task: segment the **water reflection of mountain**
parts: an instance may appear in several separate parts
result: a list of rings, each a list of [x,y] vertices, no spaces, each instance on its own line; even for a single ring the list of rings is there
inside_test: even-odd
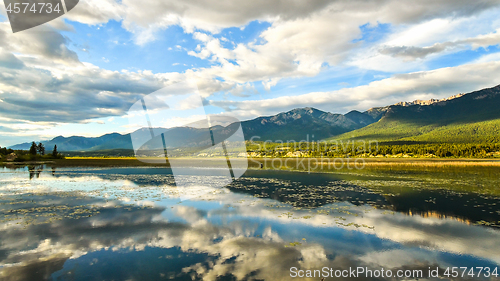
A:
[[[317,208],[329,204],[339,202],[348,202],[356,206],[367,204],[381,208],[387,205],[385,198],[381,195],[370,190],[356,185],[350,184],[333,174],[318,174],[298,173],[282,171],[268,171],[248,170],[244,176],[227,187],[234,192],[241,192],[262,198],[269,198],[301,208]]]
[[[400,212],[411,215],[419,215],[425,217],[452,218],[468,223],[475,223],[481,221],[489,222],[489,223],[500,226],[500,207],[497,203],[499,202],[497,198],[484,196],[471,193],[466,194],[450,192],[446,190],[420,190],[419,192],[403,193],[393,196],[387,196],[386,200],[392,207],[394,211]]]
[[[0,280],[161,280],[167,278],[177,280],[289,280],[290,267],[307,268],[330,267],[337,270],[355,267],[402,269],[426,269],[430,266],[449,266],[477,264],[492,266],[491,258],[497,254],[498,233],[453,222],[442,222],[431,225],[420,220],[400,215],[380,217],[376,212],[354,219],[375,222],[378,232],[365,233],[338,228],[326,228],[309,220],[276,221],[276,217],[267,217],[263,206],[244,206],[234,209],[239,219],[220,224],[209,221],[210,217],[230,218],[224,214],[226,198],[220,198],[222,203],[213,202],[208,211],[196,207],[184,206],[169,202],[167,206],[147,207],[124,205],[120,202],[72,195],[65,193],[56,193],[49,195],[28,194],[3,197],[6,203],[15,198],[17,204],[0,204],[0,216],[14,216],[21,213],[24,227],[18,226],[15,221],[2,220],[0,230]],[[161,217],[167,212],[184,221],[178,222]],[[256,226],[246,221],[253,216],[259,216],[260,224]],[[294,247],[283,247],[298,238],[302,243]],[[420,245],[442,246],[441,251],[434,251]],[[324,215],[321,220],[327,222],[333,217]],[[48,223],[42,223],[48,218],[56,218]],[[308,237],[306,242],[300,237]]]
[[[500,205],[497,205],[498,199],[473,193],[458,193],[444,189],[408,189],[409,193],[402,188],[402,192],[387,194],[377,189],[371,189],[369,185],[363,186],[349,183],[345,175],[329,173],[312,173],[260,170],[248,170],[243,177],[227,187],[232,191],[250,194],[256,197],[273,199],[296,207],[307,208],[315,208],[337,202],[348,202],[357,206],[365,204],[406,214],[446,218],[452,218],[469,223],[484,221],[492,225],[500,224]],[[166,185],[174,185],[175,181],[169,169],[161,168],[116,168],[94,169],[61,169],[56,173],[52,167],[52,174],[56,177],[80,177],[88,175],[94,176],[107,180],[128,180],[140,186],[147,185],[157,186]],[[30,168],[30,178],[39,177],[43,167],[34,169]],[[350,175],[349,179],[356,178],[356,175]]]
[[[234,192],[241,192],[263,198],[270,198],[297,207],[314,208],[336,202],[349,202],[355,205],[369,204],[380,207],[387,206],[387,202],[383,196],[368,189],[347,183],[333,174],[313,174],[275,171],[248,170],[243,176],[227,187]],[[105,169],[90,169],[86,170],[74,169],[64,169],[54,175],[58,177],[80,177],[88,175],[95,176],[105,180],[128,180],[140,186],[147,185],[157,186],[166,185],[174,185],[175,181],[170,169],[161,168],[109,168]]]
[[[453,220],[470,225],[474,223],[473,222],[456,217],[444,215],[440,213],[434,211],[420,212],[415,212],[409,211],[407,214],[407,215],[412,216],[420,216],[426,218],[436,218],[442,220],[446,219],[451,220]]]
[[[166,208],[145,208],[121,205],[117,202],[109,203],[101,199],[74,197],[67,194],[44,196],[29,194],[29,201],[25,201],[18,197],[20,204],[10,205],[2,205],[2,211],[9,210],[8,214],[23,213],[26,223],[24,228],[11,226],[1,228],[0,235],[2,242],[0,246],[0,277],[4,280],[109,280],[161,280],[165,278],[180,280],[207,280],[213,275],[217,276],[217,280],[236,280],[237,276],[254,276],[262,280],[287,280],[289,266],[300,267],[304,265],[325,266],[340,268],[366,264],[341,253],[334,255],[327,255],[323,246],[313,243],[299,247],[286,248],[277,233],[268,233],[259,238],[253,235],[245,236],[240,232],[247,227],[242,224],[231,224],[227,226],[218,226],[206,222],[206,213],[197,209],[181,206],[175,206],[177,216],[185,219],[187,223],[171,222],[157,218]],[[91,214],[78,218],[68,217],[68,210],[80,211],[92,209]],[[51,223],[44,223],[42,217],[57,217]],[[250,233],[256,230],[249,228],[244,233]],[[364,247],[361,249],[373,249],[373,247]],[[33,216],[37,216],[36,220],[29,219]]]
[[[411,190],[411,192],[394,194],[384,194],[380,191],[357,185],[344,181],[344,177],[333,174],[314,174],[268,171],[248,171],[245,176],[229,187],[236,192],[244,192],[259,197],[269,198],[298,207],[313,208],[336,202],[348,202],[357,206],[365,204],[410,215],[419,215],[423,217],[451,218],[468,223],[475,223],[479,221],[486,221],[493,225],[500,224],[500,206],[497,206],[498,199],[471,193],[458,193],[442,189],[438,190]]]
[[[143,208],[135,206],[108,204],[102,199],[75,197],[59,194],[40,196],[28,193],[29,200],[20,200],[24,196],[17,196],[19,204],[2,205],[1,212],[8,215],[1,220],[11,221],[10,215],[23,220],[24,228],[15,227],[15,223],[9,227],[3,227],[0,233],[2,244],[0,248],[0,280],[54,280],[65,279],[72,273],[79,273],[70,280],[98,280],[102,277],[107,280],[116,279],[116,272],[109,271],[113,278],[106,279],[106,269],[88,274],[93,271],[81,272],[81,265],[68,269],[65,265],[71,257],[77,257],[95,251],[104,250],[112,246],[128,248],[143,245],[158,237],[159,232],[168,232],[174,236],[179,235],[189,227],[181,223],[153,222],[154,217],[159,215],[165,208]],[[209,260],[209,255],[201,253],[187,256],[175,263],[164,263],[155,268],[170,271],[179,270],[176,266],[187,267],[199,262],[204,263]],[[155,256],[149,256],[150,264],[154,264],[158,259],[158,255],[175,255],[176,257],[184,255],[181,249],[173,247],[160,252],[156,251]],[[123,273],[121,280],[142,279],[132,270]],[[178,275],[185,275],[179,280],[191,280],[188,273],[177,272]],[[60,271],[65,273],[52,276],[55,272]],[[47,217],[57,219],[47,221]],[[75,215],[85,213],[84,217]],[[142,274],[148,274],[141,270]]]

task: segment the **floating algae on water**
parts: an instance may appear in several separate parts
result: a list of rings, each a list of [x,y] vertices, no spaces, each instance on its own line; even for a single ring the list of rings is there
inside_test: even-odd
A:
[[[494,192],[478,192],[442,187],[455,182],[437,177],[437,184],[426,188],[427,181],[419,180],[415,173],[400,174],[395,177],[342,175],[263,171],[253,171],[226,188],[214,190],[201,188],[188,200],[180,199],[185,191],[174,188],[169,175],[161,176],[162,170],[114,168],[110,169],[71,169],[59,171],[55,177],[41,173],[40,177],[31,181],[21,173],[3,174],[0,178],[0,215],[2,220],[0,253],[0,274],[15,276],[46,260],[56,264],[54,257],[60,257],[58,267],[49,271],[54,280],[65,280],[65,276],[85,276],[89,271],[100,276],[111,270],[118,272],[137,272],[152,279],[166,277],[202,280],[205,273],[227,268],[228,276],[237,269],[248,269],[243,276],[258,274],[260,279],[277,280],[288,273],[284,268],[306,263],[313,267],[338,266],[339,259],[355,266],[388,267],[393,257],[405,256],[397,259],[401,268],[408,268],[416,261],[426,266],[461,266],[468,264],[494,265],[498,259],[497,242],[500,238],[496,225],[500,220],[497,197]],[[272,274],[262,274],[268,264],[278,264]],[[133,261],[148,263],[147,270],[139,268]],[[466,179],[461,186],[480,181]],[[432,257],[431,263],[424,256]],[[165,257],[173,257],[167,263]],[[14,243],[19,240],[29,243]]]

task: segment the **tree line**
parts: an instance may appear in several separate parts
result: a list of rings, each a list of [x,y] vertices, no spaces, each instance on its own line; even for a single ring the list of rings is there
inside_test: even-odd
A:
[[[51,153],[46,153],[45,146],[41,142],[37,144],[33,141],[28,151],[20,150],[14,150],[6,147],[2,148],[0,146],[0,158],[3,159],[12,154],[16,157],[12,161],[29,161],[47,159],[63,159],[64,155],[60,154],[57,149],[57,145],[54,145],[53,149]]]
[[[454,158],[491,158],[500,157],[500,143],[426,143],[416,144],[408,143],[398,144],[358,141],[332,142],[322,142],[312,143],[308,142],[292,143],[252,142],[247,142],[247,150],[250,156],[259,157],[389,157],[393,156],[398,157],[431,157]]]
[[[419,144],[411,143],[394,144],[388,143],[367,142],[356,140],[358,141],[330,142],[310,142],[288,143],[259,142],[247,141],[246,143],[247,151],[250,157],[430,157],[453,158],[500,158],[500,143],[423,143]],[[43,143],[36,144],[34,141],[28,151],[14,150],[6,148],[0,148],[0,158],[4,159],[9,154],[14,153],[18,156],[16,161],[23,161],[43,159],[55,159],[64,158],[64,155],[59,153],[56,144],[51,153],[47,154]],[[133,150],[116,150],[118,151],[94,152],[86,156],[92,156],[104,154],[106,154],[101,156],[134,156]],[[75,151],[74,155],[80,155],[82,152],[76,153]]]
[[[5,147],[1,148],[3,147],[0,147],[0,154],[1,156],[5,156],[10,154],[14,152],[14,150],[13,149],[9,149]]]

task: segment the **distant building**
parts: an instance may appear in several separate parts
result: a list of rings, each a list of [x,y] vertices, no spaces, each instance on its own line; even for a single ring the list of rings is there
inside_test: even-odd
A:
[[[286,157],[302,157],[306,156],[306,154],[299,151],[294,151],[296,152],[288,152],[286,155]]]

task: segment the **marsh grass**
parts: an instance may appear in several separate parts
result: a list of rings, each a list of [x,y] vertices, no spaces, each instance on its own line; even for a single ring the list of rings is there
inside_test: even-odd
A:
[[[382,159],[364,158],[248,158],[248,167],[252,169],[294,170],[308,170],[316,172],[331,172],[331,170],[335,170],[354,169],[362,167],[362,169],[370,169],[390,167],[425,168],[454,167],[500,167],[500,160],[470,159],[422,159],[414,158],[410,159],[386,158]],[[18,163],[6,162],[2,165],[16,166],[17,165],[21,166],[37,164],[45,164],[49,166],[62,167],[151,167],[170,167],[168,160],[164,163],[145,163],[138,160],[134,157],[68,157],[65,159],[53,159],[49,161],[38,162],[22,162]],[[220,159],[200,158],[183,158],[179,161],[183,166],[190,167],[216,167],[220,166]],[[340,169],[341,163],[345,166]]]

